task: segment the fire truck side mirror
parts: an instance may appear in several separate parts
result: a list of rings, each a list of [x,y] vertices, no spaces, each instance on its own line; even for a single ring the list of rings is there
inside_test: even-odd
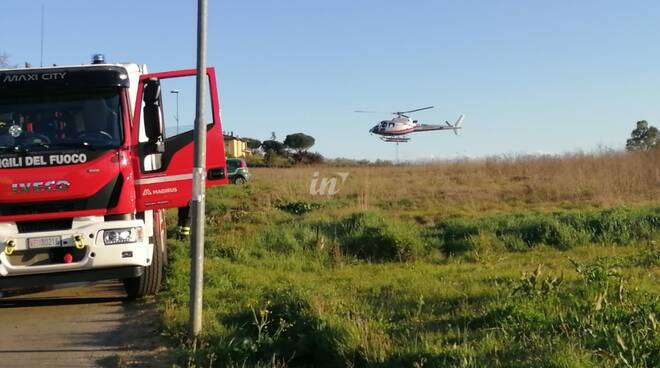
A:
[[[163,122],[161,118],[161,89],[160,82],[156,79],[150,79],[145,82],[143,90],[143,100],[144,104],[143,113],[143,119],[145,126],[145,133],[149,141],[149,143],[153,145],[152,150],[154,152],[163,152],[164,148],[162,143],[163,127]]]
[[[145,132],[150,141],[154,141],[162,136],[162,124],[160,115],[161,97],[161,89],[159,81],[156,79],[151,79],[145,82],[143,93],[144,109],[144,114]]]

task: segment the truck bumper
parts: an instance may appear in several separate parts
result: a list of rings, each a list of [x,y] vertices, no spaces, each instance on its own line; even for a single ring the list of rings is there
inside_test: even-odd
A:
[[[53,285],[71,283],[100,281],[103,280],[123,279],[142,276],[143,271],[143,267],[135,266],[124,267],[64,272],[45,274],[28,275],[7,277],[0,277],[0,290],[5,291],[28,288],[49,286]]]
[[[11,222],[0,223],[0,281],[6,277],[27,276],[43,274],[47,277],[55,277],[57,273],[136,266],[144,267],[151,264],[153,252],[153,244],[148,240],[151,233],[143,220],[104,221],[102,217],[83,217],[74,219],[71,228],[66,230],[22,233],[18,231],[16,224]],[[122,244],[104,244],[104,231],[128,228],[139,229],[140,236],[135,242]],[[61,246],[45,248],[30,248],[30,239],[53,237],[61,239]],[[72,260],[65,261],[62,256],[67,252],[73,255]],[[6,249],[11,245],[11,249]]]

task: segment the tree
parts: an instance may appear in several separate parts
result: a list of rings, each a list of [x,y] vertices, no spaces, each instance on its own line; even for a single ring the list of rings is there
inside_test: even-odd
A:
[[[660,132],[656,127],[650,126],[646,120],[636,122],[637,127],[631,132],[631,138],[627,140],[626,147],[627,151],[636,151],[641,150],[646,151],[660,146]]]
[[[284,141],[284,145],[291,149],[297,150],[298,152],[305,151],[312,147],[315,143],[315,139],[311,136],[301,133],[289,134]]]
[[[261,146],[265,153],[271,151],[277,154],[282,154],[286,152],[285,148],[286,148],[284,144],[278,141],[274,140],[265,140],[261,145]]]
[[[246,138],[247,142],[247,146],[249,149],[256,150],[260,148],[262,144],[262,142],[256,139],[248,138]]]

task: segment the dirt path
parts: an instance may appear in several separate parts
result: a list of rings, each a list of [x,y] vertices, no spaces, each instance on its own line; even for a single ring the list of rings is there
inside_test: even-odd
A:
[[[169,354],[158,331],[157,316],[153,301],[137,302],[125,302],[122,286],[116,283],[102,283],[92,286],[60,289],[0,299],[0,368],[9,367],[172,367]]]

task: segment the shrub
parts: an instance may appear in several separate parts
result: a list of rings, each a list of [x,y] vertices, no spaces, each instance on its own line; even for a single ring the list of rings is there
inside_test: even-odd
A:
[[[499,237],[518,238],[530,247],[542,245],[547,245],[559,249],[570,249],[586,239],[586,236],[578,230],[552,217],[546,216],[539,215],[535,216],[529,216],[520,218],[516,221],[510,221],[504,226],[497,230]]]
[[[290,288],[273,290],[265,293],[259,302],[245,310],[223,317],[222,321],[232,332],[222,341],[214,341],[212,348],[224,367],[234,362],[241,362],[243,367],[248,361],[250,366],[272,365],[276,362],[286,362],[283,366],[307,366],[330,367],[341,366],[343,362],[340,352],[340,348],[344,333],[333,328],[317,317],[301,292]]]
[[[291,167],[293,163],[293,160],[287,156],[286,152],[279,153],[273,150],[267,150],[264,158],[264,162],[266,166],[271,167]]]
[[[296,201],[294,202],[290,202],[280,203],[276,205],[277,209],[293,214],[298,215],[302,215],[314,210],[318,209],[322,206],[320,204],[301,201]]]
[[[654,240],[660,232],[660,209],[647,209],[629,210],[620,208],[600,211],[581,211],[547,214],[508,215],[474,219],[450,219],[442,222],[436,226],[435,236],[440,242],[440,246],[444,253],[453,254],[478,250],[485,245],[484,240],[492,241],[494,236],[496,241],[513,251],[523,251],[543,244],[563,251],[585,243],[620,244],[629,244],[637,241]]]
[[[259,233],[256,239],[257,247],[278,253],[289,254],[304,250],[306,244],[311,244],[313,234],[310,228],[306,226],[298,224],[294,224],[287,226],[281,226],[281,224],[273,224],[262,229]]]
[[[594,241],[605,243],[626,244],[636,240],[650,240],[657,234],[660,228],[660,213],[658,209],[652,210],[633,210],[619,208],[593,213],[586,219],[586,225],[592,235]]]
[[[502,235],[498,237],[500,239],[507,250],[515,252],[520,252],[525,251],[529,249],[529,247],[523,240],[518,237],[511,235]]]
[[[332,230],[339,231],[339,241],[344,252],[358,258],[373,261],[392,261],[396,260],[403,261],[417,259],[426,253],[426,246],[420,235],[421,230],[417,224],[387,219],[369,212],[352,214],[338,222]]]
[[[475,240],[477,235],[480,233],[480,224],[472,220],[458,219],[452,219],[441,223],[438,227],[438,235],[441,240],[441,249],[446,255],[460,253],[478,249],[479,245]]]
[[[292,157],[297,163],[311,165],[321,164],[324,162],[324,158],[321,154],[317,152],[300,151],[292,154]]]
[[[245,157],[244,159],[248,167],[262,167],[266,166],[265,160],[263,155],[257,154],[253,154]]]

